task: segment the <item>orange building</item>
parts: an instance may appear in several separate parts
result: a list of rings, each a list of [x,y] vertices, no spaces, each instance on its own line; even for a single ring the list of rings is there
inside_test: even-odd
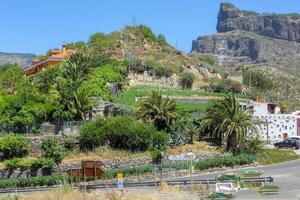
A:
[[[45,68],[56,65],[60,63],[71,54],[75,51],[67,48],[66,45],[62,45],[62,49],[60,50],[52,50],[51,52],[51,56],[43,56],[45,57],[41,60],[32,59],[32,64],[28,66],[24,69],[27,76],[32,75]]]

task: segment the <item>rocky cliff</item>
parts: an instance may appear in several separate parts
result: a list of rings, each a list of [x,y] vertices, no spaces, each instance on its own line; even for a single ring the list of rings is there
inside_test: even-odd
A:
[[[0,52],[0,64],[4,64],[9,63],[13,64],[16,63],[21,66],[25,66],[31,63],[32,59],[37,56],[33,54],[21,53],[8,53]]]
[[[221,3],[218,19],[217,28],[218,33],[208,36],[202,36],[193,41],[192,46],[192,53],[196,53],[213,55],[219,58],[219,64],[226,66],[234,66],[240,63],[243,64],[253,64],[258,65],[262,64],[272,66],[280,67],[284,69],[293,68],[296,64],[300,62],[300,15],[296,14],[259,14],[249,11],[241,11],[229,3]]]
[[[247,31],[254,32],[258,34],[280,39],[292,41],[300,42],[300,15],[292,13],[293,14],[259,14],[254,12],[248,11],[242,11],[238,9],[229,3],[221,3],[220,10],[218,15],[217,32],[225,32],[235,30],[242,30]]]

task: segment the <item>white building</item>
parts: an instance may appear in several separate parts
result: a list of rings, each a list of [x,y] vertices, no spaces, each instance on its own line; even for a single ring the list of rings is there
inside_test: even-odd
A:
[[[254,118],[258,125],[257,125],[259,132],[261,135],[263,140],[267,142],[272,143],[279,141],[291,136],[295,136],[300,135],[300,112],[296,112],[291,114],[281,114],[279,106],[277,104],[269,102],[249,101],[250,100],[245,101],[241,100],[240,102],[240,106],[249,108]]]

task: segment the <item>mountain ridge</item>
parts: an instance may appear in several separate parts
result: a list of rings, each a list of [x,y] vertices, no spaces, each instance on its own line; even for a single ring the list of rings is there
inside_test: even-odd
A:
[[[10,64],[15,64],[15,63],[23,67],[31,63],[32,59],[36,57],[36,55],[35,54],[27,53],[16,53],[0,52],[0,64],[5,64],[9,63]]]

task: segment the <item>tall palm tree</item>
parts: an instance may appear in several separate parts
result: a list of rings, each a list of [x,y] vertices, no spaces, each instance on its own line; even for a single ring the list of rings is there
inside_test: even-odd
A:
[[[71,117],[77,120],[83,120],[86,114],[92,107],[95,103],[94,97],[93,97],[91,92],[86,88],[81,85],[86,79],[89,73],[93,69],[93,64],[90,56],[79,53],[71,54],[66,62],[67,63],[62,64],[61,68],[62,72],[62,76],[58,80],[57,89],[59,93],[60,98],[60,102],[66,112],[71,113]]]
[[[137,108],[135,113],[137,118],[141,119],[145,122],[153,122],[155,127],[159,130],[164,130],[174,121],[177,116],[176,105],[176,101],[172,100],[167,97],[166,98],[162,96],[162,94],[158,91],[151,91],[149,95],[139,100]]]
[[[223,99],[217,100],[209,110],[206,117],[204,119],[201,124],[201,130],[208,130],[213,137],[217,138],[221,138],[226,145],[226,149],[229,150],[229,149],[239,147],[241,143],[246,139],[247,133],[253,133],[258,131],[251,115],[248,111],[241,108],[238,101],[234,95],[228,95]]]

